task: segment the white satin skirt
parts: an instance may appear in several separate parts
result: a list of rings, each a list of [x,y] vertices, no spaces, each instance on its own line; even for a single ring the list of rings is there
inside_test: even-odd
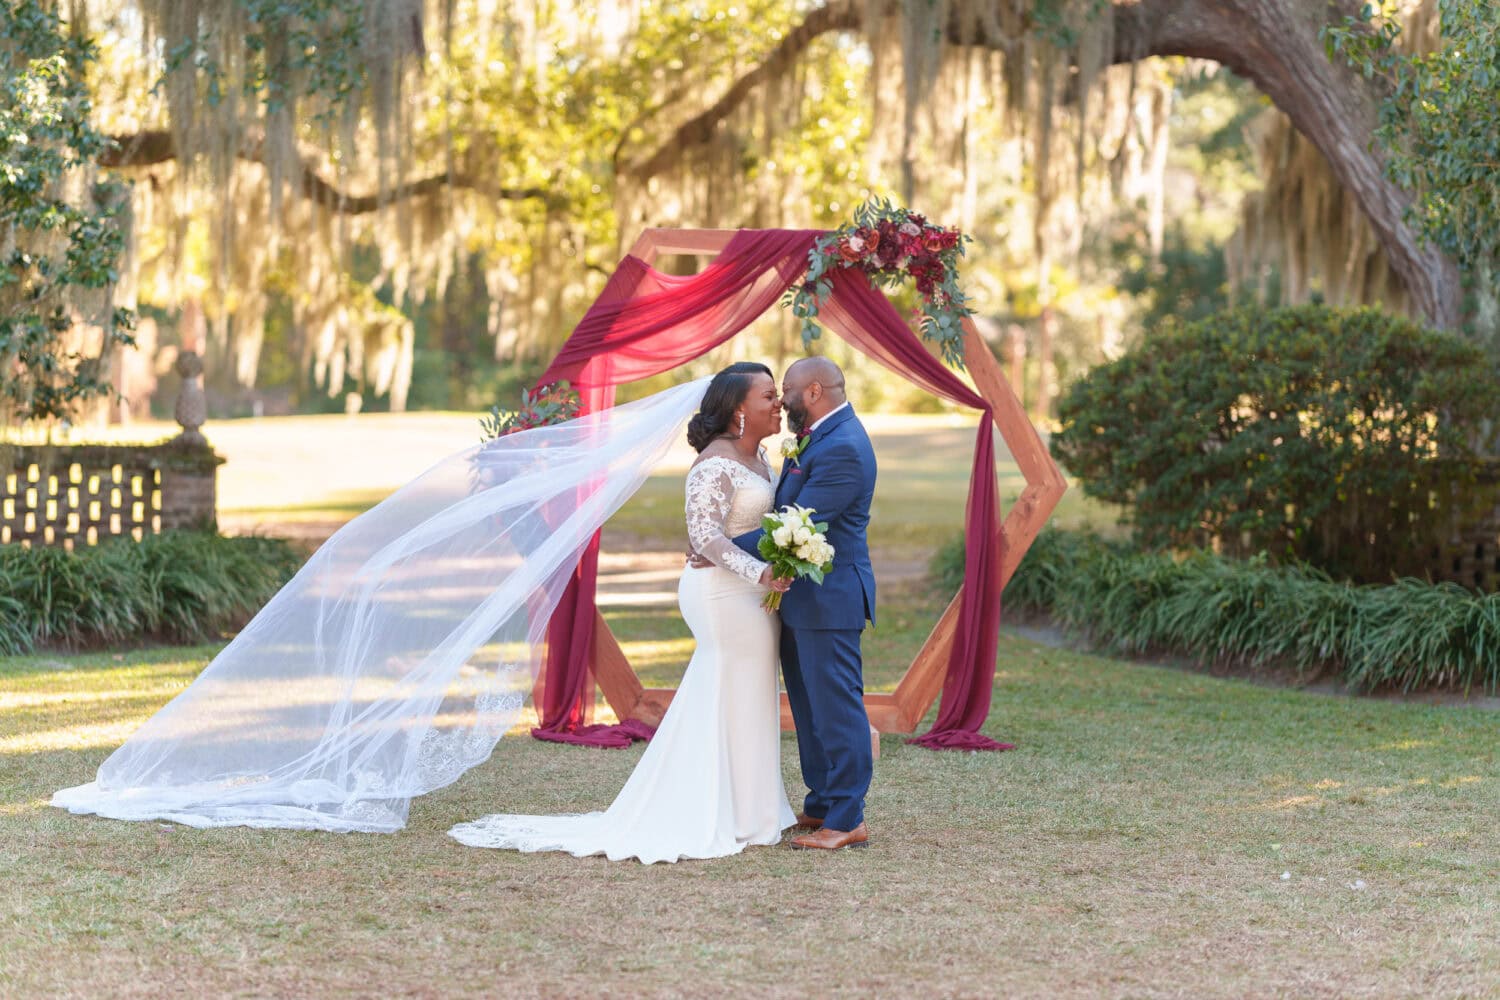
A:
[[[779,617],[760,607],[765,589],[717,566],[685,569],[679,584],[679,605],[697,645],[664,719],[632,774],[607,811],[582,814],[543,816],[496,814],[451,828],[450,835],[468,846],[524,851],[564,851],[577,856],[603,855],[611,860],[635,858],[645,863],[732,855],[751,845],[772,845],[796,822],[782,783],[778,670]]]

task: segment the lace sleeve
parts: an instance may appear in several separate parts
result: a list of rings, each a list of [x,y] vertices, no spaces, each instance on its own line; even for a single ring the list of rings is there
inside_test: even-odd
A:
[[[724,526],[736,487],[728,464],[710,459],[699,463],[689,471],[686,482],[686,520],[689,539],[694,550],[708,560],[752,582],[758,582],[767,564],[740,550],[725,533]]]

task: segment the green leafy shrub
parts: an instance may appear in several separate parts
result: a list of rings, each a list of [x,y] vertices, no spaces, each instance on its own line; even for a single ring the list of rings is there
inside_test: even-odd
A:
[[[1336,673],[1354,689],[1480,688],[1491,693],[1500,688],[1500,594],[1479,595],[1449,583],[1432,584],[1408,578],[1384,586],[1343,583],[1305,565],[1273,566],[1266,559],[1236,560],[1201,551],[1181,556],[1163,552],[1139,552],[1092,535],[1047,529],[1036,539],[1005,589],[1002,602],[1007,613],[1043,612],[1067,630],[1121,655],[1168,652],[1207,661],[1292,668],[1304,675]],[[961,536],[939,551],[931,566],[935,579],[962,580],[963,549]]]
[[[1340,577],[1371,582],[1424,573],[1435,544],[1478,505],[1493,502],[1490,490],[1478,487],[1476,457],[1494,454],[1500,417],[1500,382],[1494,362],[1457,335],[1430,330],[1373,309],[1344,310],[1310,305],[1275,309],[1241,308],[1188,324],[1168,323],[1122,359],[1097,367],[1071,387],[1058,404],[1062,427],[1051,443],[1054,456],[1081,480],[1086,494],[1128,506],[1137,541],[1148,547],[1214,546],[1231,555],[1267,554],[1273,562],[1307,562]]]
[[[87,83],[98,48],[64,23],[49,2],[11,0],[0,10],[0,148],[0,359],[0,419],[41,420],[69,417],[83,402],[112,392],[105,361],[112,350],[133,344],[134,313],[113,305],[113,292],[128,227],[120,220],[129,203],[128,191],[120,183],[100,177],[92,163],[111,143],[96,126]],[[69,337],[77,324],[91,324],[102,336],[100,349],[89,357]]]
[[[114,540],[92,548],[0,547],[0,653],[11,656],[28,652],[40,644],[81,647],[153,641],[189,642],[207,640],[240,625],[263,606],[298,569],[303,557],[284,540],[255,537],[228,537],[196,532],[170,532],[140,541]]]

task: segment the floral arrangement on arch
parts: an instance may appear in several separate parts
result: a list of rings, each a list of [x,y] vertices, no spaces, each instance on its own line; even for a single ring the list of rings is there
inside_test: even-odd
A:
[[[856,267],[864,271],[876,286],[892,287],[913,279],[922,300],[920,328],[923,337],[938,344],[945,364],[963,369],[963,339],[962,318],[973,314],[958,283],[958,261],[971,238],[957,230],[929,223],[924,217],[883,199],[872,199],[856,209],[853,222],[820,237],[809,254],[809,267],[803,282],[787,292],[783,300],[802,321],[802,334],[805,345],[818,338],[821,332],[814,321],[821,303],[832,291],[827,275],[836,268]]]
[[[504,411],[497,405],[492,407],[488,415],[480,419],[482,435],[481,441],[488,441],[533,428],[558,424],[577,417],[581,409],[581,398],[566,380],[522,391],[521,406],[515,411]]]

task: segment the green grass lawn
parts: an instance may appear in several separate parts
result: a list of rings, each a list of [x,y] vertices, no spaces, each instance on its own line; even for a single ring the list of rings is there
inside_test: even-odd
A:
[[[641,753],[560,747],[516,734],[457,784],[415,801],[407,830],[386,836],[179,827],[71,816],[46,805],[53,790],[89,780],[107,753],[197,675],[215,647],[0,658],[0,996],[318,995],[653,996],[665,994],[1222,997],[1500,997],[1500,717],[1490,711],[1324,696],[1054,650],[1004,634],[987,733],[1020,745],[1007,754],[934,753],[886,735],[868,803],[872,848],[830,856],[768,847],[718,861],[662,866],[470,850],[444,836],[448,826],[486,813],[579,811],[606,807]],[[883,472],[872,531],[878,566],[898,567],[881,580],[880,627],[865,638],[868,688],[893,688],[944,604],[912,570],[959,527],[972,440],[971,424],[937,416],[871,421]],[[304,517],[347,519],[407,476],[413,449],[439,454],[466,426],[454,417],[260,422],[274,460],[221,443],[245,478],[223,482],[226,506],[292,525]],[[647,684],[675,684],[692,646],[673,604],[683,458],[677,455],[615,519],[605,543],[621,563],[600,583],[606,617]],[[1108,525],[1113,515],[1072,492],[1059,519]],[[337,467],[319,468],[297,438],[314,431],[336,440]],[[357,460],[359,443],[400,442],[400,461]],[[788,789],[800,794],[793,737],[782,742]],[[1013,468],[1002,475],[1002,497],[1020,489]]]
[[[219,473],[219,511],[229,530],[275,530],[280,526],[310,521],[341,522],[368,508],[443,457],[478,441],[477,420],[469,414],[418,413],[274,418],[215,422],[204,429],[214,446],[228,460]],[[959,415],[875,415],[865,418],[881,465],[872,517],[872,541],[892,558],[917,558],[958,531],[961,525],[974,444],[975,420]],[[677,542],[682,534],[682,477],[694,455],[684,442],[676,446],[611,523],[614,530],[652,543]],[[1087,524],[1109,531],[1117,518],[1114,509],[1086,500],[1076,488],[1065,495],[1053,521],[1071,528]],[[1018,496],[1025,482],[1000,443],[999,494],[1006,504]]]
[[[934,753],[885,736],[868,805],[873,847],[833,856],[762,847],[725,860],[658,866],[469,850],[443,835],[450,825],[494,810],[571,811],[605,807],[641,753],[559,747],[516,735],[459,783],[414,802],[407,831],[389,836],[191,828],[72,816],[45,805],[53,789],[87,780],[112,747],[195,676],[212,647],[0,660],[0,995],[439,995],[449,993],[516,996],[853,993],[961,995],[1284,996],[1494,996],[1500,980],[1500,723],[1492,712],[1329,697],[1062,652],[1005,636],[987,732],[1020,745],[1010,754]],[[882,627],[867,637],[872,687],[893,684],[939,608],[935,597],[910,584],[882,600]],[[661,672],[685,649],[660,606],[617,604],[608,615],[631,655],[648,662],[652,645],[668,646]],[[788,788],[798,790],[793,737],[783,739]]]

